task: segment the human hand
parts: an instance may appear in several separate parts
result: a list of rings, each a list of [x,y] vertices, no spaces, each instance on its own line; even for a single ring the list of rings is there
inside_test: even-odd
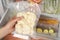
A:
[[[11,31],[10,32],[14,31],[14,27],[18,20],[20,20],[24,17],[14,17],[3,27],[7,27],[5,28]]]
[[[24,17],[13,17],[5,26],[0,29],[0,39],[1,39],[12,32],[13,30],[14,32],[14,27],[17,21],[22,19]]]

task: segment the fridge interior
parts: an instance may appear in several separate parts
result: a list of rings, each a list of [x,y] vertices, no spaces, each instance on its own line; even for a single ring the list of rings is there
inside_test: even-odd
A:
[[[60,5],[59,4],[60,0],[53,0],[55,1],[49,0],[42,0],[44,1],[40,4],[38,5],[41,7],[41,11],[42,11],[41,15],[36,27],[34,29],[37,36],[42,36],[54,39],[58,39],[60,36],[59,35],[60,31],[59,33],[60,28],[59,30],[60,26],[59,23],[60,25],[59,21],[60,23],[59,19],[60,20],[59,16],[60,18],[60,11],[59,13],[60,7],[59,8]],[[10,18],[11,18],[16,14],[13,12],[12,11],[11,13],[12,9],[8,9],[8,10],[5,14],[5,15],[2,20],[1,26],[5,25],[7,23]],[[11,14],[13,13],[13,15]],[[0,18],[1,20],[1,16]],[[54,3],[51,3],[52,2]],[[53,6],[52,7],[52,5],[53,5]],[[51,12],[51,10],[52,10],[52,11]],[[7,18],[7,16],[8,16],[8,17]],[[53,31],[50,31],[51,30]]]
[[[36,32],[38,36],[40,36],[38,35],[50,38],[57,39],[58,38],[59,28],[59,21],[55,18],[53,18],[41,15],[36,27],[35,31],[36,29],[35,33]],[[51,32],[51,33],[50,34],[50,32]]]

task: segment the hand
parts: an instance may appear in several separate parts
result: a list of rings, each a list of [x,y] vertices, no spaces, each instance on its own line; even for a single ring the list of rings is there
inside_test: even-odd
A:
[[[24,17],[17,17],[19,18],[15,17],[11,19],[4,27],[0,29],[0,39],[4,37],[13,31],[14,31],[14,27],[17,21],[22,19]]]
[[[17,22],[18,21],[22,19],[24,17],[14,17],[4,26],[8,28],[6,29],[8,29],[12,32],[14,29],[15,25]]]

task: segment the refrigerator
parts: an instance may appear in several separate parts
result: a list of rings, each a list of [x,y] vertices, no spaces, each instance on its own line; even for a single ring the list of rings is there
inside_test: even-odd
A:
[[[36,36],[40,37],[39,36],[46,37],[53,40],[60,40],[60,7],[59,6],[60,6],[60,3],[59,4],[60,0],[42,0],[42,2],[40,4],[38,4],[41,9],[41,14],[40,14],[40,18],[37,24],[35,33],[36,32]],[[12,18],[14,14],[11,14],[15,12],[12,12],[12,8],[11,9],[7,8],[7,11],[6,12],[4,12],[3,16],[4,15],[3,18],[1,18],[0,20],[2,20],[0,24],[2,26],[5,25],[11,17]],[[4,3],[3,3],[4,4]],[[37,38],[37,37],[36,38]]]

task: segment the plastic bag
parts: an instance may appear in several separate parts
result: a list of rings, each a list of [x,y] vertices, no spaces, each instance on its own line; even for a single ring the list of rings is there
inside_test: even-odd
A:
[[[38,20],[39,17],[40,15],[40,13],[39,13],[40,11],[37,10],[36,8],[36,6],[33,6],[28,8],[22,11],[17,13],[17,17],[20,17],[23,16],[25,18],[17,22],[17,24],[16,24],[16,31],[19,31],[19,32],[22,31],[23,32],[24,31],[24,33],[23,34],[28,34],[29,35],[29,32],[28,31],[32,31],[30,33],[32,33],[33,34],[33,31],[34,31],[34,26],[35,26]],[[21,25],[24,29],[21,29]],[[20,26],[20,29],[18,27]],[[31,29],[29,30],[29,29]],[[38,7],[37,7],[38,8]],[[25,28],[24,27],[25,27]],[[30,28],[31,27],[31,28]],[[18,29],[19,29],[19,30]],[[25,29],[25,30],[24,29]],[[22,31],[23,30],[23,31]]]
[[[38,5],[38,4],[33,4],[32,6],[31,4],[28,3],[28,5],[27,8],[22,7],[25,8],[20,10],[21,7],[19,6],[22,5],[20,3],[15,4],[13,8],[16,13],[15,14],[17,17],[20,17],[23,16],[25,18],[17,22],[17,24],[15,25],[15,32],[13,33],[13,35],[16,37],[18,36],[15,36],[15,34],[23,35],[20,38],[23,37],[23,39],[25,39],[24,36],[30,36],[33,35],[35,32],[34,32],[35,30],[34,29],[35,28],[41,13],[41,11]],[[21,24],[23,27],[21,28]],[[31,30],[31,32],[29,32]],[[24,3],[24,2],[23,2]],[[24,25],[25,25],[25,26]],[[18,38],[19,38],[19,37]]]

